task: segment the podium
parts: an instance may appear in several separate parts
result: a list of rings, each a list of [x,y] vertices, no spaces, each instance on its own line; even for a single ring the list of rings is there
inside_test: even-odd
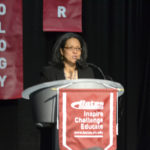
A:
[[[122,85],[119,83],[107,80],[91,79],[80,79],[76,80],[61,80],[49,82],[42,83],[31,87],[23,91],[22,96],[24,99],[31,100],[32,105],[33,117],[36,126],[41,127],[46,127],[50,125],[52,123],[56,123],[57,119],[57,103],[58,91],[60,88],[79,89],[117,89],[118,91],[118,97],[122,95],[124,93],[124,89]]]
[[[79,79],[77,80],[60,80],[49,82],[42,83],[31,87],[23,91],[22,96],[24,99],[31,100],[33,114],[33,118],[36,126],[39,127],[50,127],[52,123],[53,124],[57,122],[58,107],[59,95],[59,89],[63,88],[68,89],[113,89],[117,90],[117,96],[119,97],[124,93],[124,89],[122,85],[119,83],[107,80],[91,79]],[[118,105],[117,108],[117,118],[116,116],[117,123],[115,124],[118,124]]]

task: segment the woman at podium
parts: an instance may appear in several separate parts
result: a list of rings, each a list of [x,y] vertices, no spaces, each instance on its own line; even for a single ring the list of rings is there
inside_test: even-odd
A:
[[[89,67],[86,61],[87,57],[87,47],[85,42],[83,38],[79,35],[75,33],[66,33],[59,37],[57,41],[55,43],[53,47],[52,61],[48,64],[50,65],[44,67],[41,73],[41,82],[45,82],[57,80],[75,80],[81,78],[94,78],[94,74],[92,68]],[[41,131],[41,150],[59,150],[58,141],[58,132],[56,129],[56,124],[54,124],[49,128],[43,128]]]
[[[87,56],[87,48],[86,44],[84,40],[79,34],[73,33],[67,33],[63,35],[56,41],[56,42],[53,47],[52,61],[50,62],[48,66],[44,67],[41,74],[41,81],[44,82],[52,81],[57,80],[72,80],[82,78],[94,78],[94,74],[92,68],[89,67],[86,62]]]

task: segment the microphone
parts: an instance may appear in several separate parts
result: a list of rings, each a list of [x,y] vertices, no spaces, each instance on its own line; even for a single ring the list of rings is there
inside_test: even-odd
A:
[[[92,63],[87,63],[89,67],[90,66],[96,68],[101,74],[104,79],[106,79],[106,78],[101,68],[98,66]]]
[[[90,66],[97,69],[100,74],[102,75],[103,79],[106,79],[106,77],[103,72],[101,68],[96,65],[92,63],[87,63],[81,60],[82,59],[77,59],[76,63],[80,66],[83,66],[81,65],[86,66]]]

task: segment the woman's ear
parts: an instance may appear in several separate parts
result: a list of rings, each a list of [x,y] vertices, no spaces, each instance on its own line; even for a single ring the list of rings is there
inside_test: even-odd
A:
[[[60,52],[63,57],[63,50],[64,49],[60,48]]]

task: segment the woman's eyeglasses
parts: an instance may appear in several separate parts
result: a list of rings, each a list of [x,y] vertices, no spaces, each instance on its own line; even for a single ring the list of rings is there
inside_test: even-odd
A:
[[[77,51],[81,51],[83,49],[79,47],[63,47],[66,49],[71,51],[76,50]]]

